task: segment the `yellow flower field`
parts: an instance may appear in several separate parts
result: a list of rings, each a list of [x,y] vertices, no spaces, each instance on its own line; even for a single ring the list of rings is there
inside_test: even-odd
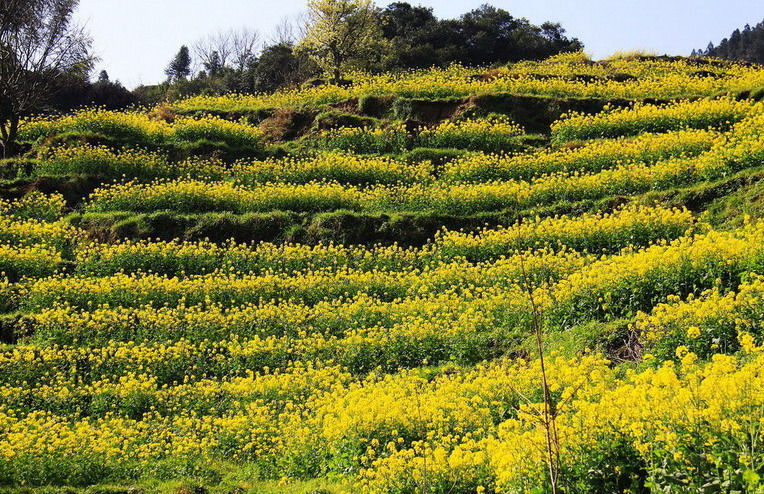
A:
[[[764,492],[764,181],[764,105],[751,95],[764,84],[764,70],[752,64],[665,57],[623,56],[597,62],[578,52],[491,69],[457,66],[381,74],[352,73],[342,85],[321,82],[267,94],[193,96],[152,108],[113,111],[97,108],[26,118],[19,129],[27,154],[0,166],[0,489],[12,492],[154,492],[193,493],[538,494],[552,492],[552,471],[563,493]],[[372,116],[360,109],[371,102],[382,108]]]

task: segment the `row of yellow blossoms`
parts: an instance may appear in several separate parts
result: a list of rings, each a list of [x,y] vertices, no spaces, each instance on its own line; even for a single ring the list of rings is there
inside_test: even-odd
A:
[[[80,133],[93,134],[136,145],[160,145],[168,143],[180,143],[204,140],[239,147],[258,148],[262,147],[262,132],[259,127],[242,120],[238,121],[228,120],[215,116],[189,117],[177,117],[169,122],[150,113],[135,111],[120,112],[94,108],[80,110],[60,116],[41,116],[26,120],[21,125],[21,139],[28,141],[69,133]],[[427,127],[412,135],[402,126],[391,127],[387,129],[357,128],[344,128],[321,132],[313,141],[314,145],[332,150],[342,149],[365,153],[399,152],[411,147],[461,148],[494,152],[513,150],[518,147],[517,138],[525,132],[521,127],[505,118],[497,119],[468,119],[456,122],[446,121],[434,127]]]
[[[35,175],[46,176],[75,176],[82,175],[116,179],[124,177],[147,179],[164,177],[173,178],[192,176],[200,178],[221,179],[228,177],[229,173],[223,163],[195,158],[178,161],[173,161],[163,154],[139,148],[125,148],[116,150],[104,145],[81,145],[73,147],[58,146],[43,152],[33,171]]]
[[[57,193],[49,194],[44,194],[38,191],[32,191],[17,199],[11,200],[0,199],[0,217],[10,221],[17,221],[30,220],[42,222],[54,222],[62,217],[65,207],[65,201],[63,196]]]
[[[311,182],[303,184],[266,183],[253,188],[225,181],[208,182],[188,179],[170,181],[161,180],[146,184],[131,182],[106,187],[94,192],[87,209],[96,212],[123,210],[141,212],[167,209],[185,213],[218,211],[247,212],[282,210],[313,212],[343,209],[369,211],[430,211],[447,214],[468,214],[568,201],[592,200],[611,195],[633,195],[655,190],[686,186],[700,181],[717,179],[748,167],[756,166],[764,155],[764,114],[756,114],[735,125],[730,133],[715,141],[710,150],[697,156],[675,157],[653,163],[629,162],[597,172],[559,172],[534,178],[528,181],[516,180],[479,183],[419,183],[411,185],[377,185],[363,188],[332,182]]]
[[[548,62],[519,64],[486,74],[485,70],[453,66],[447,68],[375,75],[356,73],[348,75],[354,82],[349,86],[324,85],[280,91],[272,94],[209,96],[196,96],[175,103],[172,107],[181,112],[216,111],[232,112],[341,102],[365,96],[396,96],[414,98],[444,98],[467,97],[499,92],[562,97],[620,99],[678,98],[716,95],[723,92],[739,93],[764,85],[764,71],[757,67],[731,64],[719,71],[719,77],[692,76],[700,70],[714,70],[713,65],[701,66],[686,60],[670,61],[654,59],[597,63],[560,63],[552,59]],[[604,76],[588,81],[569,76],[582,73]],[[634,76],[630,81],[609,76],[626,73]],[[558,75],[562,77],[536,77],[540,74]]]
[[[116,150],[106,146],[81,145],[73,147],[56,147],[45,152],[34,169],[34,174],[47,176],[86,175],[116,179],[124,177],[139,179],[192,177],[207,180],[233,179],[238,183],[250,185],[273,182],[302,183],[323,180],[331,180],[346,184],[409,183],[432,179],[432,166],[427,163],[410,164],[384,157],[363,157],[341,152],[322,152],[311,156],[299,157],[293,156],[260,160],[239,160],[231,165],[219,161],[193,158],[175,162],[163,154],[138,148],[127,148]]]
[[[460,259],[459,249],[448,257],[438,257],[437,248],[428,252],[434,263],[425,262],[418,268],[410,267],[422,261],[421,253],[413,249],[379,248],[380,257],[389,256],[388,266],[381,268],[368,258],[354,258],[355,248],[328,246],[294,249],[294,259],[285,259],[280,272],[269,266],[246,275],[236,271],[215,271],[202,275],[168,276],[152,274],[119,274],[103,277],[54,277],[19,284],[3,284],[5,310],[17,308],[33,314],[62,303],[64,320],[49,319],[53,324],[32,325],[31,334],[43,340],[83,344],[101,342],[109,339],[109,325],[78,327],[83,312],[100,308],[178,307],[181,314],[190,306],[193,312],[207,306],[224,313],[212,324],[201,322],[198,326],[178,323],[178,331],[195,340],[206,338],[220,339],[235,334],[245,336],[259,326],[253,326],[259,311],[243,319],[235,310],[229,314],[221,308],[236,306],[270,306],[271,302],[286,301],[306,306],[367,296],[384,303],[439,294],[468,294],[494,287],[509,289],[506,299],[517,307],[504,313],[506,320],[517,320],[525,310],[525,295],[515,286],[527,277],[539,288],[535,295],[545,309],[548,328],[565,328],[589,321],[630,317],[638,311],[648,311],[671,295],[678,296],[697,295],[712,287],[724,292],[734,288],[750,273],[762,273],[762,246],[764,242],[764,225],[756,223],[731,232],[710,231],[601,259],[567,250],[526,253],[475,264]],[[107,275],[136,252],[148,252],[159,267],[165,258],[149,243],[88,247],[83,255],[116,255],[113,265],[107,259],[99,269]],[[173,323],[153,327],[145,314],[122,329],[114,328],[114,337],[159,340],[172,336]],[[529,228],[523,224],[509,229],[489,232],[484,238],[506,235],[512,249],[525,232],[542,231],[545,222],[563,230],[586,223],[565,218],[556,220],[543,220]],[[698,354],[720,348],[734,350],[736,333],[728,328],[708,329],[708,337],[695,341]],[[483,255],[478,237],[464,234],[446,234],[444,239],[464,240],[475,261]],[[675,331],[663,330],[670,336],[648,344],[669,355],[678,344]],[[169,251],[189,249],[193,258],[202,244],[163,243]],[[40,247],[32,253],[36,261],[49,254],[52,263],[61,263],[59,254]],[[674,215],[679,221],[672,234],[679,236],[692,217],[677,211]],[[278,257],[291,249],[272,246],[259,254]],[[266,336],[286,331],[286,325],[278,322],[272,327],[265,325]],[[240,246],[231,246],[232,251],[249,255],[252,251]],[[8,247],[9,255],[30,255],[26,251]],[[656,211],[637,211],[649,220]],[[325,264],[310,267],[318,259]],[[521,325],[516,328],[520,333],[527,328]],[[134,266],[141,271],[140,261]]]
[[[505,118],[493,118],[489,119],[468,119],[456,121],[447,120],[435,126],[422,128],[411,134],[404,124],[385,128],[361,127],[346,127],[325,131],[311,139],[312,145],[324,149],[338,149],[362,153],[396,153],[415,147],[438,148],[447,148],[495,153],[512,151],[521,147],[519,137],[525,133],[522,127]]]
[[[79,236],[77,230],[62,221],[49,222],[32,219],[22,219],[7,215],[0,215],[0,242],[10,245],[29,247],[34,247],[40,244],[50,246],[62,252],[69,252]]]
[[[764,273],[764,223],[757,222],[736,230],[726,232],[712,231],[699,235],[691,236],[606,258],[584,267],[553,286],[548,303],[547,321],[554,326],[565,328],[591,320],[607,320],[633,316],[639,311],[648,311],[671,295],[683,297],[693,294],[698,295],[703,291],[716,286],[724,290],[734,289],[749,273]]]
[[[29,246],[16,246],[4,244],[0,244],[0,275],[12,282],[25,278],[41,278],[51,276],[61,268],[64,262],[61,253],[53,247],[43,243]]]
[[[540,219],[501,229],[486,230],[475,234],[445,232],[424,249],[406,249],[394,246],[368,249],[330,245],[307,246],[262,244],[258,247],[240,245],[216,246],[208,243],[150,242],[127,242],[114,245],[84,244],[77,248],[74,264],[82,275],[113,275],[105,278],[57,277],[20,285],[4,284],[6,311],[18,304],[23,310],[36,310],[58,301],[85,307],[106,303],[114,305],[225,303],[232,304],[291,298],[312,303],[328,298],[364,293],[390,300],[419,293],[445,291],[459,287],[479,287],[494,283],[514,283],[522,278],[522,267],[513,253],[527,249],[551,248],[560,252],[542,251],[527,257],[527,274],[537,282],[561,281],[553,287],[553,303],[549,308],[549,320],[564,326],[591,319],[624,317],[638,310],[648,310],[669,293],[683,296],[720,283],[728,288],[747,271],[759,272],[762,224],[757,223],[733,232],[709,232],[698,236],[685,236],[674,242],[603,259],[589,266],[591,256],[576,254],[565,247],[592,252],[648,244],[706,230],[686,211],[657,208],[631,207],[611,214]],[[9,276],[17,278],[36,261],[48,271],[62,263],[61,253],[41,245],[24,247],[23,239],[15,239],[19,247],[6,247],[3,256]],[[10,226],[57,228],[55,223],[9,222]],[[36,236],[26,241],[36,243]]]
[[[570,141],[636,135],[646,132],[663,132],[691,128],[705,129],[710,128],[726,129],[749,115],[761,112],[761,105],[745,100],[737,100],[730,98],[718,99],[684,100],[664,105],[636,104],[631,107],[608,110],[595,114],[582,114],[574,113],[565,115],[552,125],[552,140],[559,143]]]
[[[764,241],[764,224],[757,223],[732,232],[712,231],[597,260],[569,251],[555,253],[544,251],[530,255],[525,254],[477,264],[457,261],[426,265],[419,269],[359,269],[326,267],[305,271],[296,275],[268,272],[253,275],[219,272],[182,278],[143,274],[118,274],[102,278],[80,277],[55,277],[20,286],[6,285],[6,304],[16,296],[21,308],[26,311],[36,311],[55,303],[64,303],[84,308],[107,304],[111,306],[138,306],[149,304],[156,307],[206,303],[239,304],[278,299],[311,303],[363,293],[387,300],[427,293],[440,293],[456,289],[467,290],[499,284],[507,286],[522,280],[527,274],[536,284],[553,283],[548,290],[544,289],[537,296],[547,307],[547,321],[550,325],[566,327],[591,320],[613,319],[648,310],[669,295],[697,294],[716,285],[728,289],[735,288],[746,272],[762,273],[762,252]]]
[[[88,175],[106,178],[130,178],[141,179],[189,177],[208,180],[232,179],[237,183],[250,186],[267,183],[308,183],[314,181],[331,181],[354,185],[417,183],[439,180],[447,182],[480,182],[500,180],[525,180],[555,172],[595,172],[629,163],[651,164],[670,158],[690,158],[709,150],[721,138],[717,132],[703,130],[683,130],[660,134],[647,134],[631,139],[623,138],[590,142],[580,147],[507,155],[472,153],[439,166],[427,161],[410,163],[385,157],[360,156],[338,151],[319,152],[315,156],[275,158],[253,161],[240,159],[231,166],[212,160],[190,159],[175,162],[160,153],[134,148],[115,150],[105,146],[84,145],[72,147],[59,146],[45,152],[34,168],[34,174],[47,176],[70,175]]]
[[[22,327],[33,335],[32,340],[43,347],[58,344],[92,348],[101,345],[135,341],[155,344],[159,342],[183,339],[196,344],[206,341],[223,342],[239,339],[248,343],[247,368],[283,367],[288,360],[318,358],[340,362],[359,373],[380,366],[390,369],[420,365],[425,360],[436,362],[451,360],[470,363],[494,356],[526,336],[523,332],[528,319],[526,298],[514,286],[476,287],[468,291],[416,295],[387,302],[362,293],[350,298],[321,301],[311,305],[298,301],[270,301],[232,306],[210,303],[192,306],[156,307],[151,306],[82,308],[69,305],[54,305],[24,318]],[[48,366],[41,362],[40,368],[10,371],[7,380],[18,371],[24,380],[31,380]],[[151,369],[167,383],[166,370]],[[226,369],[244,364],[232,358]],[[110,372],[117,372],[120,368],[117,362]]]
[[[572,492],[632,492],[645,489],[696,492],[718,484],[744,492],[758,492],[763,488],[760,475],[764,451],[757,439],[764,428],[763,402],[764,380],[764,355],[756,348],[752,356],[737,358],[715,354],[707,364],[697,364],[693,353],[685,353],[679,366],[672,362],[656,363],[654,368],[620,374],[595,358],[570,362],[558,358],[549,365],[556,404],[556,425],[562,469],[561,486]],[[477,431],[435,432],[410,446],[401,446],[385,438],[377,448],[369,448],[364,458],[369,466],[360,474],[367,493],[397,493],[414,492],[423,485],[435,492],[503,492],[522,493],[551,488],[548,482],[546,440],[541,403],[528,392],[522,381],[505,383],[506,388],[517,393],[519,405],[500,424]],[[396,395],[397,403],[417,401],[416,391],[407,396]],[[493,408],[477,393],[474,407]],[[370,423],[385,423],[378,414]],[[365,418],[362,407],[351,411]],[[390,401],[387,409],[398,411]],[[429,412],[426,400],[420,407]],[[372,429],[371,437],[380,433]],[[368,400],[362,405],[373,406]]]
[[[600,259],[564,250],[558,253],[547,251],[514,255],[494,261],[474,264],[464,261],[442,262],[416,269],[365,269],[331,266],[290,274],[267,271],[257,274],[238,274],[234,271],[176,277],[148,274],[118,274],[101,278],[85,277],[54,277],[20,285],[4,285],[6,310],[16,305],[25,312],[34,313],[55,305],[89,311],[101,307],[143,307],[232,306],[282,301],[311,305],[367,295],[384,302],[443,293],[469,294],[492,287],[509,289],[506,299],[517,306],[517,311],[507,309],[504,315],[509,320],[527,312],[524,301],[528,297],[516,288],[527,278],[538,288],[534,296],[545,309],[548,329],[565,328],[587,322],[629,317],[639,311],[647,311],[671,295],[699,294],[709,288],[734,289],[748,273],[762,273],[764,224],[756,223],[732,232],[711,231]],[[87,330],[82,337],[73,323],[37,330],[40,337],[49,337],[53,341],[87,341]],[[226,324],[200,326],[185,335],[194,339],[227,337]],[[144,338],[162,339],[170,335],[169,326],[153,335],[136,321],[120,338],[129,339],[132,331],[142,332]],[[92,335],[97,342],[109,337],[105,327]],[[394,256],[403,253],[403,260],[412,251],[389,251]],[[237,333],[246,334],[246,325],[240,325]],[[277,332],[285,326],[276,324]]]
[[[695,155],[707,150],[716,141],[714,132],[681,130],[686,119],[695,119],[700,128],[712,125],[704,115],[731,112],[735,115],[723,119],[726,126],[751,112],[757,113],[749,103],[723,99],[680,103],[664,107],[644,105],[608,113],[564,119],[556,124],[561,127],[592,125],[618,127],[620,120],[648,127],[651,121],[680,122],[671,128],[652,129],[664,131],[677,127],[677,131],[664,136],[647,134],[632,141],[618,140],[593,143],[571,152],[558,151],[523,154],[515,156],[473,155],[446,166],[438,175],[449,181],[469,180],[525,179],[549,173],[579,171],[594,172],[627,162],[649,163],[683,154]],[[244,183],[284,182],[304,182],[321,179],[353,184],[415,182],[436,174],[436,170],[423,164],[408,165],[387,159],[360,158],[335,152],[304,159],[273,159],[239,164],[231,171],[224,164],[193,159],[175,162],[160,154],[139,149],[112,150],[104,146],[57,147],[44,153],[34,173],[50,175],[85,174],[114,178],[123,176],[143,178],[194,176],[208,178],[240,177]],[[510,137],[522,131],[509,121],[467,120],[460,122],[445,122],[435,128],[423,130],[419,135],[423,145],[434,147],[474,148],[490,152],[509,151],[515,145]],[[398,152],[410,146],[407,132],[403,128],[383,129],[354,128],[331,131],[319,138],[330,150],[341,149],[369,153]],[[29,133],[44,123],[58,132],[75,130],[97,132],[119,138],[118,123],[124,120],[146,120],[146,125],[170,128],[168,124],[151,120],[141,114],[98,111],[83,111],[55,120],[41,120],[27,125]],[[214,119],[206,126],[240,124]],[[472,141],[484,141],[493,145],[471,146]],[[149,143],[156,139],[147,137],[133,142]],[[616,136],[624,133],[616,129],[612,134]]]
[[[542,177],[529,182],[523,181],[491,182],[476,184],[447,184],[379,185],[364,189],[333,182],[312,182],[305,184],[266,183],[255,187],[245,187],[229,182],[210,182],[187,179],[171,181],[157,181],[147,184],[132,181],[105,187],[93,192],[86,210],[90,212],[124,211],[143,212],[170,210],[181,213],[228,212],[241,213],[283,210],[302,212],[320,212],[344,209],[369,212],[422,211],[460,215],[552,204],[557,202],[591,200],[613,195],[635,195],[654,190],[685,186],[704,180],[707,174],[728,173],[729,167],[715,167],[708,171],[703,160],[677,159],[653,165],[628,164],[594,174],[562,173]]]
[[[657,134],[645,133],[633,138],[623,138],[596,140],[577,147],[564,147],[560,149],[548,149],[534,152],[506,155],[474,154],[456,159],[444,165],[440,179],[453,182],[482,182],[498,180],[525,180],[548,174],[564,172],[596,172],[630,163],[652,164],[671,158],[695,157],[709,150],[720,138],[720,134],[710,130],[682,130]]]
[[[132,177],[143,179],[165,177],[174,178],[188,176],[209,179],[235,178],[239,183],[256,184],[271,182],[305,183],[314,180],[334,180],[346,184],[405,183],[428,181],[437,176],[447,181],[467,181],[525,179],[556,172],[595,172],[626,163],[651,164],[662,159],[700,154],[720,140],[715,132],[681,130],[663,135],[645,135],[632,140],[619,139],[592,143],[573,150],[548,151],[510,156],[474,154],[445,165],[442,170],[427,163],[408,164],[382,158],[363,158],[336,152],[322,153],[315,157],[278,159],[250,162],[241,161],[231,168],[220,162],[191,159],[176,162],[159,153],[130,148],[118,151],[102,146],[58,147],[45,152],[33,171],[38,174],[51,175],[87,174],[109,178]],[[333,136],[330,148],[340,148],[363,152],[384,152],[399,151],[407,146],[405,129],[362,129],[331,130],[326,138]],[[488,151],[510,150],[501,147],[506,139],[495,136],[520,132],[511,123],[500,121],[469,120],[462,122],[445,122],[436,128],[423,130],[420,135],[435,139],[471,139],[496,141],[494,148],[483,148]],[[656,119],[670,121],[683,118],[697,118],[714,109],[703,111],[711,99],[662,107],[644,105],[618,112],[576,118],[609,122],[616,117],[630,121],[645,122]],[[99,132],[110,131],[88,120],[120,121],[125,118],[140,119],[139,114],[98,111],[94,114],[83,112],[61,118],[76,121]],[[729,100],[717,100],[710,103],[719,106],[732,106],[730,110],[753,111],[749,103]],[[353,142],[358,141],[363,149],[342,144],[346,138]],[[455,141],[448,145],[469,149],[468,143]],[[60,132],[76,124],[70,122],[61,124]],[[365,149],[378,144],[386,149]],[[405,137],[398,147],[398,134]],[[568,119],[558,124],[567,125]]]
[[[698,296],[691,294],[684,300],[678,296],[671,296],[667,301],[657,305],[648,313],[642,312],[638,314],[634,327],[642,336],[652,354],[661,357],[671,356],[677,347],[683,347],[704,358],[715,352],[732,353],[744,346],[760,343],[764,337],[762,326],[764,322],[764,280],[759,274],[753,274],[734,290],[730,290],[717,286],[702,293]]]
[[[20,139],[30,141],[65,133],[85,133],[103,136],[119,141],[128,142],[134,145],[160,145],[172,142],[193,142],[201,140],[224,143],[231,146],[258,149],[262,147],[262,131],[256,126],[243,121],[234,121],[208,115],[196,118],[188,117],[177,117],[171,122],[155,117],[148,113],[139,111],[118,112],[95,108],[89,108],[76,111],[59,116],[42,116],[25,120],[20,126]]]
[[[429,244],[421,248],[403,248],[397,245],[364,247],[329,244],[310,245],[261,243],[255,246],[232,243],[221,245],[209,242],[149,241],[127,241],[110,244],[98,243],[83,243],[78,246],[74,259],[77,273],[89,275],[108,275],[123,271],[128,273],[141,271],[168,274],[201,274],[217,270],[254,273],[303,271],[327,268],[349,268],[369,271],[375,269],[401,270],[448,261],[463,257],[471,261],[485,261],[510,255],[520,250],[550,248],[558,250],[566,247],[578,251],[614,253],[629,246],[645,246],[660,240],[674,239],[691,232],[704,230],[706,226],[697,222],[692,213],[686,210],[643,206],[627,206],[610,213],[586,213],[576,217],[563,216],[529,219],[504,228],[487,228],[475,233],[468,233],[444,230]]]
[[[386,301],[422,294],[475,289],[479,287],[511,285],[524,277],[524,272],[532,280],[554,280],[578,270],[596,257],[571,251],[553,252],[545,250],[539,252],[523,253],[495,261],[475,264],[460,260],[404,270],[327,268],[288,274],[268,272],[257,274],[241,274],[234,272],[214,272],[209,274],[180,277],[138,273],[126,274],[121,273],[104,277],[57,276],[16,285],[3,285],[4,296],[3,305],[6,309],[15,302],[21,310],[29,312],[51,307],[55,303],[64,303],[84,308],[102,305],[136,307],[148,304],[155,307],[220,303],[228,306],[271,300],[301,301],[310,304],[330,299],[351,297],[357,294],[369,294]]]
[[[424,485],[434,492],[528,492],[546,484],[545,440],[540,401],[539,364],[535,361],[479,365],[471,370],[407,371],[385,376],[374,373],[362,380],[352,379],[342,368],[299,365],[283,372],[166,386],[138,373],[69,390],[68,384],[29,391],[43,401],[70,400],[69,391],[75,395],[87,392],[105,411],[101,417],[79,418],[53,412],[20,413],[5,407],[0,414],[0,477],[5,482],[80,484],[145,476],[171,477],[197,474],[212,462],[254,463],[262,474],[278,477],[357,473],[358,488],[370,493],[413,493]],[[617,371],[602,357],[555,358],[548,362],[549,382],[555,401],[555,418],[565,482],[575,492],[622,492],[639,488],[680,486],[692,492],[715,480],[750,493],[761,487],[758,475],[764,456],[758,437],[764,424],[764,356],[758,348],[748,347],[751,354],[737,358],[715,354],[707,364],[698,364],[693,354],[684,352],[681,364],[657,362],[640,370]],[[114,401],[132,403],[136,418],[108,411]],[[12,401],[26,391],[4,386],[1,394]],[[214,395],[229,405],[225,411],[214,408]],[[140,409],[140,397],[147,397],[148,408]]]
[[[329,244],[310,245],[261,243],[256,246],[231,242],[221,245],[206,241],[194,242],[126,241],[109,244],[79,240],[80,234],[77,229],[60,222],[50,223],[4,216],[0,222],[0,269],[12,282],[24,277],[36,278],[53,275],[69,258],[77,274],[93,276],[142,272],[182,276],[215,272],[265,274],[304,272],[326,269],[346,269],[365,271],[405,271],[415,268],[431,267],[463,258],[471,262],[495,260],[528,249],[574,250],[612,253],[629,246],[649,244],[705,229],[689,211],[657,207],[631,206],[606,214],[587,214],[577,217],[560,216],[524,221],[507,228],[487,229],[475,234],[442,231],[431,244],[421,248],[403,248],[396,245],[364,247]]]

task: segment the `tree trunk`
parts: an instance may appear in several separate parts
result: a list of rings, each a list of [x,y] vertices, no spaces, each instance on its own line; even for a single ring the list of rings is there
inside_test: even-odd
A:
[[[331,48],[331,52],[333,65],[333,71],[334,81],[337,85],[341,82],[342,78],[342,70],[341,72],[342,64],[342,56],[340,53],[338,48],[335,46]]]
[[[18,137],[19,117],[13,114],[10,119],[0,125],[0,147],[3,147],[0,151],[2,158],[12,157],[16,154],[18,147],[16,141]]]
[[[8,140],[11,144],[15,143],[18,137],[18,132],[20,119],[18,115],[13,115],[10,120],[10,127],[8,135]]]
[[[8,140],[9,142],[8,136],[9,132],[8,131],[8,121],[3,119],[0,123],[0,158],[5,159],[8,154],[7,150]]]

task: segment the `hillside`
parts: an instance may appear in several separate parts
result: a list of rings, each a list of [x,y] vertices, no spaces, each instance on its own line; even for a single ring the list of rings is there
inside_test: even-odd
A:
[[[457,66],[382,75],[352,74],[340,84],[319,83],[273,93],[194,97],[152,108],[118,112],[95,108],[22,121],[23,157],[0,161],[0,291],[0,492],[176,493],[417,493],[764,492],[764,304],[764,67],[709,59],[628,55],[598,62],[575,53],[490,70]]]

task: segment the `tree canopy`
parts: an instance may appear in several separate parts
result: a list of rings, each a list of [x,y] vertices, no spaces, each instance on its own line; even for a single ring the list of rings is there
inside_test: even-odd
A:
[[[87,74],[91,70],[93,59],[89,52],[91,41],[84,31],[72,22],[72,16],[80,0],[0,0],[0,144],[3,154],[12,153],[21,117],[44,109],[46,102],[66,85],[61,83],[72,76]]]
[[[402,2],[394,2],[380,12],[384,37],[390,42],[383,69],[390,70],[401,68],[414,68],[445,65],[456,62],[468,65],[487,65],[512,62],[526,59],[539,60],[561,52],[578,51],[584,47],[578,39],[565,37],[565,31],[560,24],[547,22],[539,26],[531,24],[527,19],[513,17],[508,11],[485,4],[455,19],[438,20],[431,9]]]
[[[367,67],[374,50],[381,46],[382,34],[377,10],[371,0],[308,0],[308,17],[305,36],[298,45],[298,50],[307,53],[321,68],[332,76],[335,81],[339,82],[344,72],[353,67]]]

